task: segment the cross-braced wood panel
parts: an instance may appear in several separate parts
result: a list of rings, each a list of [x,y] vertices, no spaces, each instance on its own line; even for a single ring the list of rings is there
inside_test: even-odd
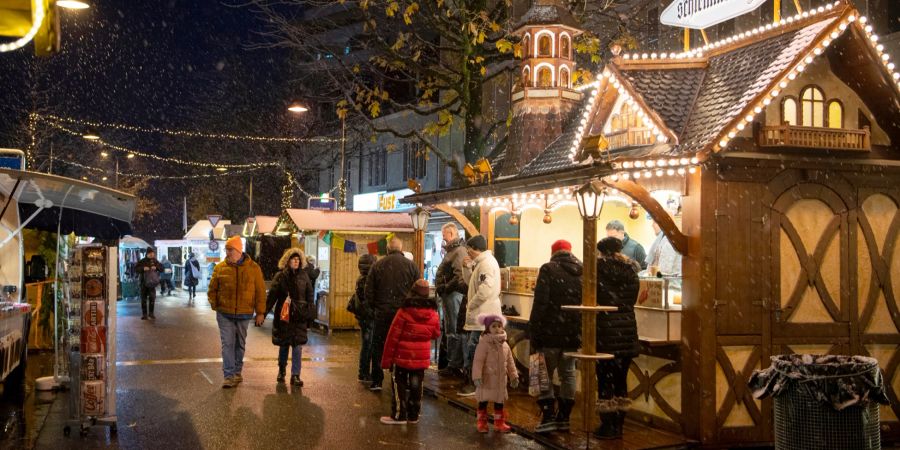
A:
[[[658,413],[650,408],[651,404],[660,410],[668,420],[675,424],[681,424],[680,384],[662,387],[666,383],[662,381],[671,376],[680,382],[681,361],[666,361],[659,358],[652,358],[656,361],[650,361],[642,364],[640,360],[633,361],[630,370],[629,385],[633,387],[629,392],[629,396],[634,402],[633,409],[643,410],[649,414],[657,415]],[[668,389],[678,389],[677,393],[672,392]],[[641,407],[646,404],[649,408]],[[651,358],[644,356],[645,360]],[[677,404],[672,403],[677,400]]]
[[[754,370],[760,369],[762,351],[760,345],[725,346],[719,345],[716,352],[717,372],[717,407],[716,420],[718,429],[739,428],[754,428],[762,424],[764,420],[759,403],[753,398],[747,383]]]

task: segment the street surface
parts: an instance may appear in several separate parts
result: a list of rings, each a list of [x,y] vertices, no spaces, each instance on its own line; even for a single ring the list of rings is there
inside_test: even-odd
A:
[[[199,294],[193,307],[186,306],[186,297],[182,295],[157,299],[156,321],[141,321],[139,302],[118,302],[118,375],[117,391],[118,434],[112,436],[106,427],[94,427],[82,438],[76,428],[68,438],[62,434],[69,406],[65,394],[58,394],[37,434],[36,448],[211,449],[291,448],[330,449],[397,448],[461,449],[466,448],[518,449],[542,448],[540,444],[517,435],[480,434],[475,431],[473,416],[426,394],[419,424],[405,426],[389,426],[379,423],[379,417],[389,412],[391,390],[386,386],[380,394],[370,392],[356,381],[359,333],[340,331],[329,337],[320,332],[311,332],[309,345],[304,346],[302,375],[303,389],[275,383],[277,368],[277,348],[271,344],[271,315],[261,328],[250,326],[242,384],[236,389],[222,389],[219,336],[214,314],[203,295]]]

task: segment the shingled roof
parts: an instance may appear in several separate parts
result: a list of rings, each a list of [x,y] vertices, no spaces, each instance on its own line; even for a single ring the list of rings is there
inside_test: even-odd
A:
[[[549,0],[536,0],[534,3],[519,20],[513,28],[517,30],[526,25],[562,25],[576,29],[581,29],[581,25],[566,7],[555,1]]]
[[[562,133],[538,155],[522,169],[520,176],[530,176],[542,174],[555,171],[562,169],[569,169],[583,165],[588,162],[581,162],[573,161],[570,155],[570,150],[573,140],[576,136],[578,124],[575,118],[584,112],[585,108],[591,107],[588,96],[584,96],[578,107],[573,109],[566,121]]]

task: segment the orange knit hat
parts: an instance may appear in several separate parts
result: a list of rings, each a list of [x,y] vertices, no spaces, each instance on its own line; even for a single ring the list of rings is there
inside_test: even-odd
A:
[[[229,247],[242,252],[243,252],[243,242],[240,236],[232,236],[231,238],[227,239],[225,245],[227,249]]]

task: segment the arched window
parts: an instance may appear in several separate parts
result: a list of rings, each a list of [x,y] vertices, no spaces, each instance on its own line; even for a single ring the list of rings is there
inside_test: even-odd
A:
[[[552,43],[551,42],[551,37],[546,34],[542,34],[538,39],[538,56],[551,56]]]
[[[616,114],[614,114],[611,119],[611,130],[613,131],[617,131],[623,129],[622,121],[620,115]]]
[[[560,70],[558,86],[561,87],[566,88],[570,87],[570,81],[569,70],[566,68],[561,68]]]
[[[530,46],[530,39],[528,35],[526,35],[523,40],[523,48],[522,46],[524,58],[528,58],[532,57],[533,53],[533,51]]]
[[[522,74],[522,83],[523,87],[530,87],[531,85],[530,69],[526,66]]]
[[[801,122],[802,126],[813,127],[824,127],[824,97],[822,91],[813,85],[804,89],[801,93]]]
[[[543,67],[538,70],[537,79],[538,87],[552,87],[553,81],[553,75],[551,69],[548,67]]]
[[[570,58],[570,41],[568,35],[562,35],[560,38],[560,48],[559,57],[564,58]]]
[[[841,103],[837,100],[832,100],[828,102],[828,127],[838,129],[843,128],[843,108]]]
[[[791,97],[785,97],[782,102],[781,107],[781,118],[782,122],[792,126],[797,126],[797,103],[795,99]]]

